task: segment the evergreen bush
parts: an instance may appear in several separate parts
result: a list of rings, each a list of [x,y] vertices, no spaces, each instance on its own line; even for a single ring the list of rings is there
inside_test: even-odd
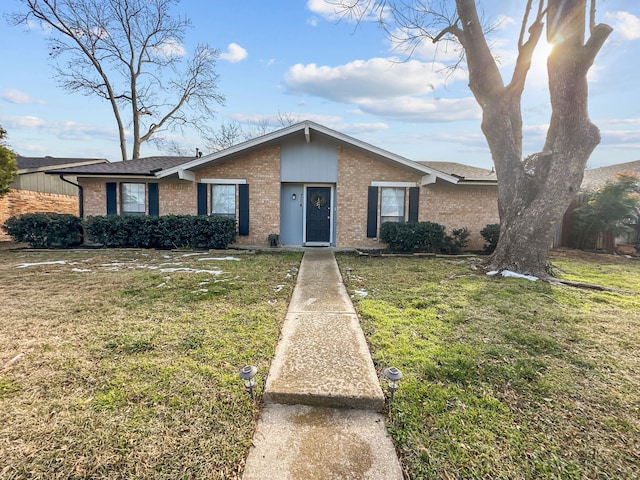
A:
[[[83,232],[81,219],[75,215],[49,212],[37,212],[13,216],[6,220],[2,228],[14,241],[27,243],[34,248],[66,248],[79,245],[83,240]]]
[[[495,249],[499,240],[500,228],[500,224],[488,224],[480,232],[485,241],[484,250],[488,254],[492,253]]]

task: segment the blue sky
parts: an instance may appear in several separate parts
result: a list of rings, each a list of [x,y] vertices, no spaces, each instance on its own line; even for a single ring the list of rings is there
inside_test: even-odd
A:
[[[452,73],[442,68],[452,62],[456,52],[440,49],[436,59],[431,43],[416,50],[411,58],[396,49],[376,23],[363,21],[357,26],[334,15],[334,7],[321,0],[256,0],[203,2],[198,0],[181,0],[178,10],[193,20],[183,46],[187,54],[199,43],[207,43],[221,51],[217,64],[220,92],[227,98],[214,123],[236,121],[248,123],[270,121],[276,125],[278,114],[314,121],[416,161],[455,161],[491,169],[490,156],[480,129],[480,111],[468,88],[464,67]],[[4,15],[20,8],[16,0],[3,0],[0,6],[0,44],[4,46],[0,82],[0,124],[8,131],[10,147],[24,156],[99,157],[115,161],[120,159],[116,126],[109,105],[96,99],[66,92],[54,82],[44,30],[10,26]],[[633,0],[603,0],[598,5],[598,20],[615,27],[590,73],[590,117],[601,129],[602,141],[588,162],[590,168],[640,159],[640,2]],[[550,113],[543,53],[539,55],[530,73],[523,102],[525,155],[541,150]],[[509,78],[515,55],[514,49],[524,2],[484,1],[485,17],[500,23],[491,38],[505,78]],[[175,135],[174,139],[189,153],[205,144],[195,134]],[[150,144],[142,148],[143,157],[161,153]]]

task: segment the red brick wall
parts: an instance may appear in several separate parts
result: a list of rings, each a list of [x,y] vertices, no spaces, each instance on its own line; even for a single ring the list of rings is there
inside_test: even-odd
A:
[[[9,217],[19,215],[26,213],[45,212],[51,212],[79,215],[79,201],[77,196],[38,192],[23,190],[11,190],[8,194],[0,198],[0,224],[3,224]],[[10,237],[0,230],[0,240],[10,240]]]

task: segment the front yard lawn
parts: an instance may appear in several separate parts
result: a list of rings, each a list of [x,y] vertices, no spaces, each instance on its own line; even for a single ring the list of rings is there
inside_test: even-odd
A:
[[[257,364],[262,380],[266,375],[294,284],[288,270],[299,265],[301,253],[244,255],[131,250],[0,251],[0,303],[3,312],[0,327],[0,367],[23,351],[26,355],[0,376],[0,479],[104,478],[117,479],[237,478],[248,450],[258,409],[244,391],[237,372],[245,364]]]
[[[560,278],[603,285],[634,293],[626,294],[584,290],[516,279],[491,279],[455,262],[412,258],[338,256],[342,272],[351,269],[347,281],[378,370],[394,365],[405,374],[390,410],[388,426],[399,451],[407,477],[414,479],[551,479],[640,478],[640,260],[599,255],[578,255],[556,252],[553,261]]]
[[[0,479],[101,478],[118,479],[239,478],[260,408],[243,391],[237,372],[245,363],[258,365],[260,394],[294,284],[291,268],[299,266],[301,253],[249,254],[123,250],[0,251],[0,368],[22,351],[26,354],[0,373]],[[514,279],[492,279],[470,270],[464,261],[390,257],[368,258],[338,253],[338,262],[359,314],[378,371],[393,365],[403,370],[404,378],[389,411],[388,424],[408,479],[533,479],[640,478],[640,261],[630,259],[555,252],[554,263],[558,275],[569,280],[601,284],[633,293],[598,292]]]

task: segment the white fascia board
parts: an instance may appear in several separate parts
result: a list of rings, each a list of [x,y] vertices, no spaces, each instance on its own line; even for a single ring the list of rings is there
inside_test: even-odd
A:
[[[432,174],[426,174],[428,175],[424,175],[421,179],[421,185],[423,186],[433,184],[436,182],[436,176]],[[453,182],[456,183],[458,182]]]
[[[247,183],[246,179],[226,179],[206,178],[202,178],[199,183],[212,184],[223,184],[228,185],[245,184]]]
[[[371,186],[378,187],[395,187],[397,188],[414,187],[418,186],[416,182],[403,182],[381,181],[373,181],[372,183],[371,181]]]
[[[188,171],[183,169],[179,169],[177,173],[178,173],[178,178],[181,180],[185,180],[191,182],[195,182],[196,178],[194,172]]]

